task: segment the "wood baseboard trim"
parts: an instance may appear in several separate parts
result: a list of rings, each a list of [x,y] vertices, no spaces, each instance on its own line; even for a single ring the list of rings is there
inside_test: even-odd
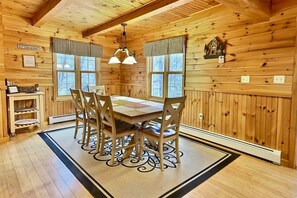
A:
[[[0,144],[3,143],[8,142],[9,141],[9,137],[3,137],[5,138],[0,138]]]

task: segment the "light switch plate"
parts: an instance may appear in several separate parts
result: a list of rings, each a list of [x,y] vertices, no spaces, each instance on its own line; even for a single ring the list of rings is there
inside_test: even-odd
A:
[[[225,60],[225,57],[223,56],[219,56],[218,58],[218,62],[221,64],[225,62],[224,58]]]
[[[285,76],[283,75],[275,75],[273,81],[275,84],[284,84],[285,82]]]
[[[250,76],[241,76],[241,83],[249,83],[250,81]]]

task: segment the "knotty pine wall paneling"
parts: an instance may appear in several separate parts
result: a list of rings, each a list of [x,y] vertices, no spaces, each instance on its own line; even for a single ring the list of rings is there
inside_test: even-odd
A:
[[[52,24],[46,24],[40,27],[32,27],[29,19],[17,15],[13,15],[8,13],[4,13],[3,18],[4,34],[3,32],[4,48],[4,54],[5,76],[8,80],[14,82],[18,85],[24,86],[28,86],[40,83],[41,91],[45,92],[45,121],[47,121],[49,116],[53,116],[74,113],[74,109],[71,101],[54,101],[53,93],[54,87],[52,74],[53,70],[52,66],[53,62],[50,46],[50,37],[55,37],[99,44],[103,46],[103,56],[101,60],[99,72],[99,81],[101,85],[106,85],[108,94],[120,94],[120,69],[119,65],[110,66],[107,63],[111,55],[117,47],[114,37],[98,36],[91,37],[87,39],[83,39],[81,33]],[[22,65],[22,54],[31,55],[35,55],[36,59],[36,68],[24,68]],[[40,46],[40,50],[36,51],[21,49],[16,48],[18,44],[22,44]]]
[[[2,5],[0,2],[0,143],[6,141],[8,141],[7,127],[7,123],[6,102],[6,96],[5,83],[4,78],[5,80],[4,67],[4,57],[3,52],[4,48],[3,43],[3,28],[2,9]]]
[[[121,88],[122,94],[136,96],[135,91],[145,93],[146,87],[146,60],[143,54],[143,43],[181,35],[187,35],[185,94],[187,98],[185,112],[182,119],[182,123],[264,146],[282,151],[282,164],[287,166],[294,167],[295,145],[296,133],[291,127],[295,128],[296,105],[292,103],[292,93],[296,92],[292,82],[296,82],[296,77],[293,73],[296,62],[296,27],[297,3],[291,0],[287,0],[289,7],[274,8],[281,1],[273,1],[273,12],[271,19],[266,22],[254,23],[247,18],[220,5],[205,11],[191,15],[191,17],[130,35],[128,42],[129,49],[135,52],[138,63],[133,67],[121,67]],[[217,35],[227,42],[225,64],[219,64],[217,59],[204,59],[204,45]],[[284,84],[274,84],[273,75],[285,75],[286,79]],[[250,75],[250,83],[243,85],[240,81],[242,75]],[[199,112],[203,114],[203,120],[198,119]],[[137,86],[132,82],[137,79]],[[146,97],[146,95],[138,95],[138,97]],[[294,112],[290,113],[292,107]]]

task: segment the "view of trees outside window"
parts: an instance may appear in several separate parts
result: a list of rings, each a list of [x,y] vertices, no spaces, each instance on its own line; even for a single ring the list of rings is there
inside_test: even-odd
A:
[[[91,86],[95,86],[96,84],[96,72],[95,74],[96,68],[96,62],[95,57],[81,57],[80,63],[81,67],[81,90],[86,91],[88,91],[88,87]]]
[[[181,53],[177,53],[179,54],[174,54],[157,56],[153,56],[152,59],[151,72],[150,70],[151,76],[151,96],[153,97],[157,97],[161,98],[166,97],[179,97],[183,95],[183,54]],[[165,90],[167,90],[167,93],[164,93]],[[165,86],[164,84],[165,81]],[[166,86],[168,87],[163,87]]]
[[[169,67],[168,86],[168,97],[178,97],[182,96],[182,90],[183,80],[182,76],[183,68],[183,54],[179,53],[181,54],[171,54],[169,59],[170,61]],[[179,72],[181,73],[171,74],[169,73],[172,72]]]
[[[61,96],[70,95],[70,88],[75,88],[75,81],[76,83],[75,74],[75,56],[73,55],[57,54],[57,69],[56,67],[57,73],[57,77],[58,95]]]
[[[74,55],[62,54],[57,53],[56,56],[57,65],[56,63],[57,81],[57,86],[58,96],[69,96],[70,94],[70,88],[79,88],[83,90],[84,91],[88,91],[88,87],[91,86],[95,86],[96,84],[96,58],[94,57],[86,57],[82,56],[76,58],[79,59],[78,64]],[[80,87],[76,87],[77,82],[80,82]],[[76,79],[76,76],[80,78],[81,79]],[[79,76],[76,72],[80,72]]]
[[[163,97],[163,80],[164,64],[164,57],[166,56],[154,56],[153,59],[152,76],[151,93],[152,91],[151,95],[155,97]],[[154,72],[158,72],[157,74]],[[161,73],[161,74],[158,73],[162,72]]]

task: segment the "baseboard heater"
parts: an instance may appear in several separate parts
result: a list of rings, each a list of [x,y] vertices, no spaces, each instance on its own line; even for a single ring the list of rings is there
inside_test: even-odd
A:
[[[199,138],[205,140],[237,150],[263,159],[267,160],[279,165],[281,164],[281,151],[272,149],[251,143],[230,137],[219,134],[212,132],[196,128],[185,125],[181,125],[180,130],[181,134],[185,134]]]
[[[75,114],[64,114],[66,115],[54,116],[49,117],[49,124],[62,123],[60,122],[72,121],[76,119]]]

